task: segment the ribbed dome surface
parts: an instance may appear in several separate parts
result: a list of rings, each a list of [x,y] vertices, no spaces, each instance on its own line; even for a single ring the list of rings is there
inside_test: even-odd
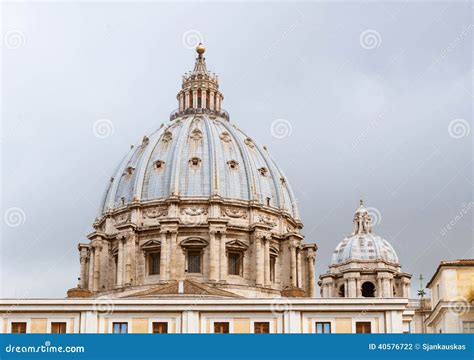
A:
[[[371,234],[355,234],[348,237],[338,244],[333,254],[331,264],[334,265],[343,263],[354,260],[384,260],[388,262],[395,263],[399,262],[398,257],[395,251],[388,241],[379,236]]]
[[[163,126],[149,137],[145,137],[142,144],[131,149],[119,166],[107,189],[102,208],[103,212],[126,205],[133,201],[148,201],[177,196],[181,198],[207,198],[218,195],[224,199],[251,201],[283,210],[296,219],[300,219],[291,189],[283,174],[266,150],[257,145],[254,141],[223,117],[204,114],[194,115],[180,117]]]

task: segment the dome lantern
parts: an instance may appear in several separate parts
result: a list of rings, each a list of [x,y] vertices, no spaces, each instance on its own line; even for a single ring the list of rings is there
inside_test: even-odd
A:
[[[196,114],[207,114],[222,117],[229,121],[229,116],[227,112],[222,109],[223,94],[219,91],[219,83],[217,75],[208,71],[204,54],[206,49],[202,43],[199,43],[196,48],[197,56],[195,60],[195,65],[193,71],[184,74],[180,92],[177,95],[179,108],[171,113],[170,121],[185,115]]]

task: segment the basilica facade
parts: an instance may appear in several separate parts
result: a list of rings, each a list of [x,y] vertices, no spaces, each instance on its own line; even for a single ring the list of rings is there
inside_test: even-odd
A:
[[[336,247],[328,271],[319,277],[320,297],[316,297],[315,261],[317,246],[300,233],[303,226],[289,181],[267,150],[239,128],[222,107],[224,98],[217,76],[207,69],[204,45],[197,46],[194,69],[184,75],[177,97],[178,108],[171,113],[169,121],[129,150],[108,182],[100,211],[87,240],[79,244],[80,268],[77,287],[69,289],[65,299],[0,299],[0,331],[6,333],[267,333],[393,333],[424,331],[423,303],[410,299],[410,274],[404,273],[396,252],[389,242],[373,232],[372,220],[362,201],[354,216],[352,233]]]

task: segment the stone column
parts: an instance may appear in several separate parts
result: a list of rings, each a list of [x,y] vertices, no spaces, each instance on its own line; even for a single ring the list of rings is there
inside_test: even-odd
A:
[[[383,278],[382,282],[383,290],[383,297],[390,297],[390,282],[388,278]]]
[[[88,289],[91,291],[93,291],[93,286],[94,268],[94,250],[91,246],[89,249],[89,262],[88,285]]]
[[[291,242],[290,247],[290,267],[291,271],[290,276],[291,274],[291,286],[293,287],[297,287],[297,280],[296,255],[296,244]]]
[[[119,287],[123,286],[123,260],[124,256],[123,241],[122,239],[118,239],[118,254],[117,258],[116,281],[116,285]]]
[[[100,247],[98,246],[94,246],[94,264],[93,283],[93,291],[99,291],[99,286],[100,266]]]
[[[264,282],[264,278],[263,269],[264,265],[263,260],[264,260],[262,248],[262,239],[259,235],[255,240],[254,247],[255,245],[256,270],[255,268],[256,274],[256,285],[258,286],[262,286]]]
[[[86,277],[87,271],[86,265],[87,267],[87,248],[85,247],[81,247],[80,250],[80,277],[78,285],[78,287],[84,289],[86,288],[87,281]]]
[[[227,279],[227,264],[226,243],[226,234],[227,233],[224,232],[220,233],[219,241],[220,251],[220,274],[219,278],[221,282],[225,282]],[[243,263],[242,273],[245,278],[244,266],[244,264]]]
[[[299,248],[296,249],[297,259],[297,287],[302,288],[303,288],[302,279],[302,262],[301,251],[303,251]]]
[[[131,285],[131,268],[132,256],[131,251],[132,253],[132,247],[131,242],[134,238],[130,235],[129,234],[126,238],[125,249],[125,257],[126,261],[125,266],[125,285]]]
[[[218,266],[217,262],[218,252],[218,248],[216,242],[216,232],[214,231],[210,231],[209,256],[210,261],[209,266],[209,280],[215,282],[217,281],[218,277]]]
[[[206,104],[207,98],[206,94],[206,90],[201,90],[201,107],[203,108],[207,108]]]
[[[383,297],[382,279],[379,275],[377,278],[377,283],[376,296],[381,298],[382,297]]]
[[[307,286],[308,292],[308,297],[315,297],[316,293],[315,286],[315,267],[314,269],[315,254],[313,250],[312,249],[308,249],[307,254],[307,265],[308,277],[307,275],[308,282]],[[329,286],[330,285],[326,284],[326,297],[330,297],[329,292]]]
[[[177,236],[178,234],[176,230],[172,230],[170,234],[170,252],[169,257],[170,261],[169,266],[170,271],[170,275],[169,275],[171,279],[172,280],[176,279],[176,252],[178,251],[177,246]]]
[[[185,94],[185,109],[188,109],[190,106],[190,94],[191,93],[187,92]]]
[[[179,98],[179,111],[183,111],[184,109],[184,98],[183,93],[180,93]]]
[[[198,95],[196,90],[194,90],[192,91],[193,103],[193,108],[197,108],[198,106],[198,98],[197,94]]]
[[[269,239],[265,239],[264,246],[264,280],[265,286],[270,286],[271,282],[270,281],[270,249],[269,247],[270,243]]]
[[[215,95],[214,91],[210,91],[209,107],[212,112],[214,109],[214,103]]]
[[[221,111],[221,96],[218,94],[217,93],[216,100],[216,109],[217,111]]]
[[[160,233],[161,237],[160,260],[160,281],[164,281],[168,280],[168,248],[169,248],[167,240],[166,232],[162,232]]]

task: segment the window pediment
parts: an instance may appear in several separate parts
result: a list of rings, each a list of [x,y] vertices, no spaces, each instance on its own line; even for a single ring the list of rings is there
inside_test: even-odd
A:
[[[197,237],[191,237],[184,240],[180,242],[181,247],[182,247],[186,249],[201,249],[207,246],[208,242],[204,239]]]
[[[161,241],[159,240],[154,239],[150,240],[141,245],[141,249],[144,251],[154,250],[162,248],[161,247]]]
[[[245,243],[241,241],[237,240],[233,240],[226,243],[226,250],[229,251],[236,251],[243,252],[247,250],[249,246]]]

